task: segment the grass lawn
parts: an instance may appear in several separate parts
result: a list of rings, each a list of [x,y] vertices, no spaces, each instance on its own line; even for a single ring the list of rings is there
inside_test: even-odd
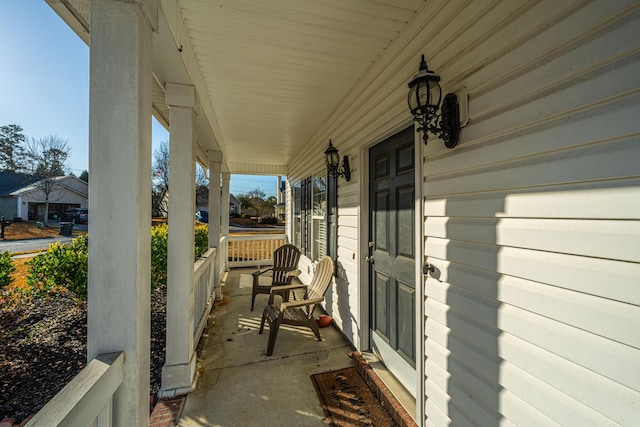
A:
[[[14,240],[36,238],[56,237],[59,236],[60,228],[51,226],[43,228],[38,228],[34,222],[12,222],[10,226],[5,228],[5,240]]]

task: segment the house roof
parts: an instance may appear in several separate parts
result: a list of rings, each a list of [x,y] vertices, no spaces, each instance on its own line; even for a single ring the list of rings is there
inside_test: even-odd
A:
[[[37,181],[37,178],[33,177],[34,176],[18,173],[5,171],[0,173],[0,196],[11,196],[14,192],[23,188]]]
[[[84,197],[88,197],[88,184],[74,176],[60,176],[55,178],[55,180],[60,181],[56,184],[68,191],[73,192],[80,195]],[[29,183],[18,188],[11,192],[10,195],[15,196],[20,196],[33,191],[40,191],[37,185],[38,179],[32,179]],[[70,185],[69,181],[74,181],[81,184],[79,188]]]

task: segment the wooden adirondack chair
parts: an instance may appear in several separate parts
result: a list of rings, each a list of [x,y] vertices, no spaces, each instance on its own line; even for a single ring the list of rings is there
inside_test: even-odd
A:
[[[254,309],[255,299],[258,294],[270,294],[271,287],[276,286],[289,285],[294,277],[301,274],[297,267],[301,254],[299,249],[295,246],[290,244],[285,244],[274,251],[273,257],[274,263],[273,267],[256,271],[252,273],[253,279],[251,312]],[[259,281],[260,275],[272,271],[272,280],[270,285],[261,285]],[[288,294],[282,297],[288,300]]]
[[[272,355],[279,328],[281,324],[293,325],[309,327],[314,333],[318,340],[322,341],[318,326],[313,315],[315,306],[324,301],[324,296],[331,282],[334,270],[331,258],[327,256],[318,263],[312,280],[309,285],[272,286],[268,305],[264,308],[259,334],[263,333],[265,321],[269,323],[269,335],[267,355]],[[294,289],[305,288],[304,297],[298,300],[284,301],[279,305],[274,305],[274,296],[279,294],[286,295]]]

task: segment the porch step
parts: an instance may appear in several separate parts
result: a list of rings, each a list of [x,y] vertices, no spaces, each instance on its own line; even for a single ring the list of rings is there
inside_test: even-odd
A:
[[[354,360],[356,369],[368,385],[397,424],[402,427],[417,427],[417,424],[407,410],[391,391],[374,370],[373,368],[360,352],[354,351],[348,354]]]
[[[175,398],[159,400],[155,406],[149,420],[149,427],[172,427],[176,425],[183,408],[186,396],[181,396]]]

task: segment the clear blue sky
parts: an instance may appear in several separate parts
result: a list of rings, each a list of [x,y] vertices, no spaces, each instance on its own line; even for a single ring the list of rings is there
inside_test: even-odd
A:
[[[66,140],[72,148],[68,163],[71,171],[77,175],[88,168],[88,80],[89,50],[79,37],[63,22],[43,0],[0,0],[0,38],[3,42],[0,66],[0,126],[14,124],[21,126],[26,137],[30,139],[54,135]],[[275,195],[277,183],[276,177],[232,175],[230,189],[232,194],[242,194],[259,187],[268,195]],[[152,135],[154,147],[169,139],[167,131],[153,119]]]

